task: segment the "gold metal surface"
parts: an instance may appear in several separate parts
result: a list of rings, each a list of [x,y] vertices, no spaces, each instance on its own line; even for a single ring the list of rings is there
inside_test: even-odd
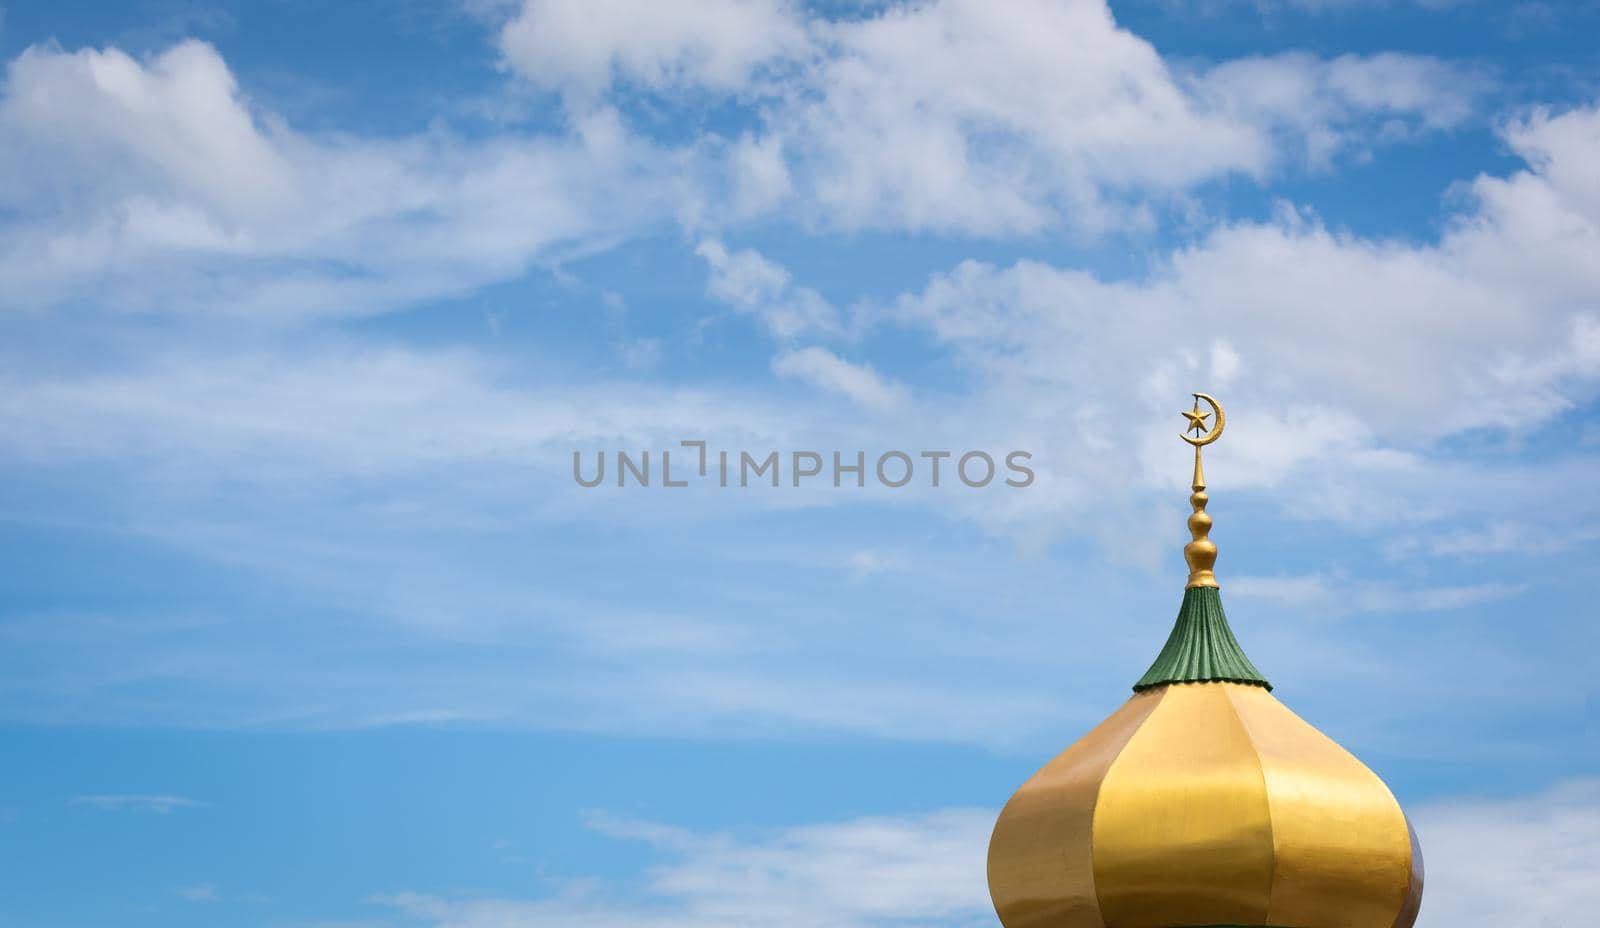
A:
[[[1169,928],[1208,925],[1266,926],[1274,866],[1269,803],[1261,769],[1247,733],[1228,698],[1230,689],[1261,689],[1221,683],[1168,685],[1162,700],[1109,768],[1099,792],[1093,823],[1093,872],[1104,921],[1115,928]]]
[[[1228,686],[1224,689],[1250,738],[1264,780],[1270,813],[1274,865],[1270,906],[1264,924],[1326,928],[1392,928],[1405,903],[1412,880],[1412,840],[1404,814],[1387,786],[1353,755],[1293,713],[1266,690],[1256,687]]]
[[[1202,925],[1285,926],[1292,928],[1411,928],[1421,900],[1421,861],[1412,831],[1388,787],[1356,758],[1290,711],[1263,688],[1229,683],[1175,684],[1143,692],[1029,779],[1000,813],[989,851],[989,883],[1004,928],[1177,928]]]
[[[1198,448],[1216,441],[1221,436],[1226,422],[1224,410],[1214,398],[1207,394],[1198,392],[1193,394],[1195,402],[1192,412],[1181,413],[1191,423],[1184,434],[1180,435],[1183,440]],[[1211,408],[1213,413],[1200,413],[1199,403],[1203,399]],[[1214,413],[1216,420],[1208,432],[1204,422]],[[1188,436],[1189,431],[1195,432],[1196,437]]]
[[[1100,915],[1092,868],[1092,824],[1097,795],[1106,771],[1131,737],[1159,703],[1165,690],[1157,689],[1135,695],[1096,728],[1044,766],[1018,789],[1002,811],[990,841],[987,877],[997,913],[1006,928],[1107,928]]]
[[[1208,537],[1213,519],[1204,511],[1208,500],[1202,467],[1201,448],[1217,440],[1223,432],[1226,420],[1223,408],[1213,397],[1203,393],[1194,393],[1194,410],[1181,413],[1191,423],[1186,431],[1197,432],[1198,438],[1183,433],[1180,438],[1194,446],[1195,458],[1190,501],[1193,511],[1187,522],[1193,540],[1184,547],[1184,555],[1190,571],[1186,587],[1218,587],[1213,570],[1217,554],[1217,547]],[[1207,402],[1213,412],[1200,413],[1200,400]],[[1215,421],[1208,432],[1204,420],[1215,414]]]
[[[1410,841],[1411,861],[1407,894],[1401,910],[1391,928],[1412,928],[1419,914],[1424,883],[1424,864],[1420,844],[1415,831],[1407,820],[1407,828]]]

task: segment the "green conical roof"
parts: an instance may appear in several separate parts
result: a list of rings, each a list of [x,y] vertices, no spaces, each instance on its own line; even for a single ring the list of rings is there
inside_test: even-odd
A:
[[[1219,590],[1214,587],[1187,587],[1173,630],[1161,652],[1149,669],[1132,688],[1135,692],[1170,683],[1229,682],[1262,686],[1270,690],[1271,686],[1247,657],[1231,631],[1221,603]]]

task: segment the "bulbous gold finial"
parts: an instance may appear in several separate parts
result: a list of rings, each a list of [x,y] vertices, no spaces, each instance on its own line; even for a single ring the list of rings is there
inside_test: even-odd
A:
[[[1184,547],[1185,558],[1190,570],[1187,588],[1218,586],[1213,570],[1217,554],[1217,546],[1208,537],[1213,519],[1204,511],[1208,500],[1202,469],[1201,448],[1217,440],[1225,428],[1225,413],[1220,404],[1212,397],[1204,393],[1194,393],[1194,410],[1181,413],[1190,423],[1181,437],[1195,448],[1195,461],[1190,502],[1194,510],[1187,521],[1193,540]],[[1199,406],[1202,400],[1211,408],[1212,412],[1202,413]],[[1215,419],[1208,431],[1205,421],[1214,415]]]

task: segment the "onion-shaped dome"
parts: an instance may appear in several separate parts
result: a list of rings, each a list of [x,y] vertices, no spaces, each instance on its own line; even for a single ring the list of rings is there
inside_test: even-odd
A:
[[[1174,629],[1160,655],[1121,708],[1028,779],[1003,808],[989,847],[989,885],[1004,928],[1411,928],[1419,910],[1423,879],[1421,852],[1405,815],[1387,786],[1359,760],[1281,704],[1230,632],[1212,569],[1217,549],[1210,541],[1199,446],[1220,434],[1223,414],[1214,401],[1200,393],[1191,422],[1198,418],[1200,397],[1212,404],[1219,421],[1197,444],[1190,543],[1185,550],[1191,573]]]

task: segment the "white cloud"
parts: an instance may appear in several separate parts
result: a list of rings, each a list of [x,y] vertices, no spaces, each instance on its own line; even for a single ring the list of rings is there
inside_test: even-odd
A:
[[[6,303],[33,307],[82,299],[102,310],[155,310],[272,318],[368,313],[452,293],[524,272],[532,262],[669,219],[678,199],[676,159],[629,135],[613,111],[594,109],[562,135],[510,135],[468,141],[442,130],[397,140],[303,133],[252,107],[214,47],[189,40],[141,62],[115,49],[72,52],[36,45],[11,61],[0,105],[0,203],[10,214],[0,228],[0,290]]]
[[[1600,780],[1582,779],[1563,783],[1538,794],[1505,798],[1442,800],[1413,809],[1412,816],[1422,842],[1428,876],[1418,928],[1494,928],[1512,924],[1527,928],[1570,928],[1600,909],[1600,882],[1595,879],[1594,862],[1600,859]]]
[[[166,814],[179,809],[200,807],[206,804],[183,796],[147,794],[99,794],[74,796],[70,804],[87,806],[104,811],[146,811],[161,814]]]
[[[739,311],[757,317],[778,338],[790,338],[804,334],[839,334],[843,329],[838,313],[822,296],[812,289],[795,285],[788,270],[750,249],[731,252],[719,241],[705,240],[697,247],[696,253],[705,260],[710,271],[708,293]]]
[[[141,176],[156,186],[177,186],[194,192],[197,200],[231,217],[269,214],[283,207],[295,188],[293,168],[265,135],[244,103],[232,74],[212,46],[188,40],[141,64],[115,48],[67,55],[54,48],[37,46],[26,49],[9,65],[3,119],[9,132],[24,135],[41,145],[58,145],[101,170],[96,181],[109,186]],[[49,194],[48,188],[30,185],[11,189],[10,197],[24,200]]]
[[[827,26],[827,53],[806,76],[807,92],[769,116],[770,130],[789,154],[799,211],[819,226],[988,235],[1030,233],[1063,225],[1090,233],[1135,228],[1151,219],[1147,205],[1170,202],[1198,184],[1227,175],[1265,176],[1304,157],[1321,166],[1340,148],[1460,122],[1477,87],[1443,62],[1408,55],[1346,56],[1329,62],[1306,55],[1283,55],[1191,77],[1175,73],[1146,41],[1117,26],[1104,2],[1037,0],[1009,3],[1003,17],[981,0],[946,0],[890,8],[879,16]]]
[[[1271,577],[1242,575],[1228,577],[1226,587],[1230,598],[1261,600],[1302,610],[1333,611],[1343,614],[1358,612],[1410,613],[1454,610],[1505,599],[1526,592],[1527,586],[1496,581],[1483,583],[1432,587],[1404,588],[1394,584],[1315,574]]]
[[[779,376],[803,380],[823,390],[845,396],[867,409],[878,412],[891,412],[906,402],[907,394],[903,385],[885,380],[869,366],[848,362],[824,348],[812,346],[782,353],[773,359],[773,369]]]
[[[848,564],[854,574],[858,578],[877,573],[906,570],[910,567],[910,561],[904,554],[897,552],[887,552],[874,549],[861,549],[852,553],[848,560]]]
[[[1536,518],[1541,514],[1524,512],[1521,524],[1499,519],[1481,528],[1465,528],[1437,535],[1427,540],[1404,537],[1396,538],[1388,549],[1391,556],[1398,558],[1414,556],[1422,549],[1429,555],[1451,557],[1482,557],[1513,553],[1548,555],[1600,539],[1600,528],[1586,524],[1557,530],[1548,523],[1536,526],[1525,520],[1531,517]]]
[[[456,928],[507,928],[514,925],[591,925],[603,928],[818,928],[870,928],[986,925],[993,921],[984,875],[984,856],[994,811],[954,809],[913,816],[868,818],[832,824],[797,826],[747,837],[721,833],[703,834],[677,828],[598,817],[592,824],[615,838],[647,842],[668,861],[651,868],[641,886],[622,888],[580,883],[551,898],[535,900],[456,898],[404,893],[376,900],[426,924]]]
[[[1208,384],[1226,383],[1235,425],[1209,456],[1214,474],[1226,473],[1229,486],[1276,489],[1291,479],[1321,486],[1315,497],[1296,491],[1302,516],[1383,526],[1497,504],[1469,491],[1466,473],[1452,475],[1437,450],[1442,440],[1481,430],[1534,431],[1595,396],[1600,383],[1600,219],[1600,199],[1583,169],[1600,150],[1600,109],[1588,107],[1513,124],[1505,137],[1531,164],[1508,178],[1480,177],[1472,186],[1477,204],[1455,220],[1437,243],[1421,245],[1368,239],[1331,230],[1313,218],[1285,208],[1274,221],[1226,224],[1175,253],[1145,280],[1108,282],[1086,272],[1023,261],[1005,269],[967,261],[899,300],[892,313],[944,342],[976,385],[950,419],[969,429],[996,422],[1028,423],[1041,461],[1072,460],[1071,473],[1054,474],[1030,500],[1035,516],[1083,503],[1087,486],[1104,500],[1144,483],[1172,486],[1181,476],[1168,419],[1174,399]],[[1497,512],[1528,502],[1523,495]]]
[[[783,153],[782,140],[772,135],[757,137],[746,134],[735,143],[729,156],[732,190],[729,208],[733,217],[742,218],[756,216],[776,210],[793,191],[793,179]]]
[[[1101,191],[1137,188],[1172,191],[1233,170],[1257,171],[1271,159],[1264,140],[1250,126],[1210,118],[1183,92],[1151,45],[1115,26],[1104,3],[1039,0],[1010,4],[1004,17],[977,0],[948,1],[891,8],[877,16],[829,27],[829,55],[808,78],[813,91],[792,108],[774,115],[774,130],[793,153],[818,221],[828,225],[992,234],[1033,231],[1054,225],[1061,210],[1080,228],[1100,229],[1127,211],[1107,211]]]
[[[533,266],[676,225],[708,230],[777,212],[823,228],[875,228],[977,235],[1138,226],[1195,185],[1230,173],[1265,177],[1302,136],[1321,150],[1377,138],[1371,123],[1417,129],[1456,122],[1470,97],[1444,64],[1400,56],[1322,61],[1302,56],[1238,66],[1265,68],[1293,94],[1263,101],[1251,81],[1217,79],[1192,87],[1143,40],[1117,27],[1099,0],[1023,0],[997,18],[978,0],[943,0],[846,20],[808,19],[778,0],[590,4],[532,0],[504,26],[501,39],[508,60],[528,78],[584,97],[559,131],[464,137],[442,127],[401,138],[303,130],[252,103],[214,47],[191,39],[140,61],[115,48],[72,52],[36,45],[10,61],[0,111],[0,299],[16,307],[85,302],[98,308],[283,318],[385,311],[518,276]],[[694,86],[737,95],[751,125],[731,141],[709,132],[671,147],[656,143],[595,94],[616,80],[668,92]],[[821,324],[825,306],[795,304],[788,324]],[[680,116],[702,113],[708,101],[679,94],[669,103]],[[763,62],[788,62],[764,78]]]
[[[694,86],[737,97],[760,123],[725,151],[727,202],[701,206],[697,222],[713,225],[781,207],[818,228],[906,230],[992,237],[1066,227],[1092,233],[1149,224],[1152,205],[1173,204],[1195,185],[1231,174],[1262,178],[1286,164],[1326,165],[1337,152],[1397,140],[1462,122],[1483,82],[1440,60],[1394,53],[1323,60],[1307,54],[1252,58],[1191,76],[1173,71],[1148,42],[1117,26],[1104,0],[1013,0],[1000,17],[982,0],[890,4],[858,17],[805,17],[795,6],[773,0],[654,4],[611,0],[597,5],[529,0],[500,33],[505,56],[519,74],[593,104],[609,88],[675,91]],[[660,97],[663,106],[684,106],[679,93]]]
[[[1477,97],[1489,87],[1487,78],[1436,58],[1393,53],[1321,59],[1307,53],[1291,52],[1267,57],[1251,57],[1225,61],[1199,77],[1198,92],[1218,110],[1246,123],[1277,131],[1279,152],[1298,148],[1312,166],[1326,167],[1342,149],[1398,140],[1424,131],[1450,129],[1471,117]]]
[[[983,860],[995,812],[981,809],[951,809],[913,816],[874,818],[769,831],[752,836],[715,833],[596,816],[591,826],[618,839],[645,842],[666,859],[629,887],[582,881],[549,898],[528,900],[400,894],[375,900],[427,925],[454,928],[507,928],[514,925],[593,925],[609,928],[743,928],[754,924],[780,928],[992,925]],[[1600,856],[1600,781],[1576,779],[1532,795],[1492,799],[1442,799],[1409,808],[1426,858],[1426,885],[1418,928],[1504,928],[1569,928],[1600,905],[1600,885],[1593,879],[1592,862]]]
[[[653,89],[704,87],[724,91],[742,90],[762,64],[802,52],[806,42],[804,23],[787,0],[526,0],[498,37],[506,61],[517,73],[538,85],[590,98],[616,80],[637,83]]]
[[[209,883],[201,883],[179,888],[176,892],[187,901],[201,903],[212,903],[221,901],[221,896],[215,884]]]
[[[0,378],[12,401],[0,405],[1,445],[17,461],[112,461],[175,488],[202,479],[245,480],[298,496],[307,487],[349,477],[375,480],[432,471],[460,489],[475,468],[494,465],[533,479],[531,460],[569,462],[572,449],[674,447],[681,436],[742,434],[776,439],[785,419],[759,397],[743,398],[690,387],[642,389],[627,380],[529,384],[507,363],[468,351],[432,351],[332,339],[212,350],[208,355],[135,343],[148,352],[136,362],[103,365],[95,373],[19,371]],[[550,484],[570,481],[570,470],[542,470]]]

